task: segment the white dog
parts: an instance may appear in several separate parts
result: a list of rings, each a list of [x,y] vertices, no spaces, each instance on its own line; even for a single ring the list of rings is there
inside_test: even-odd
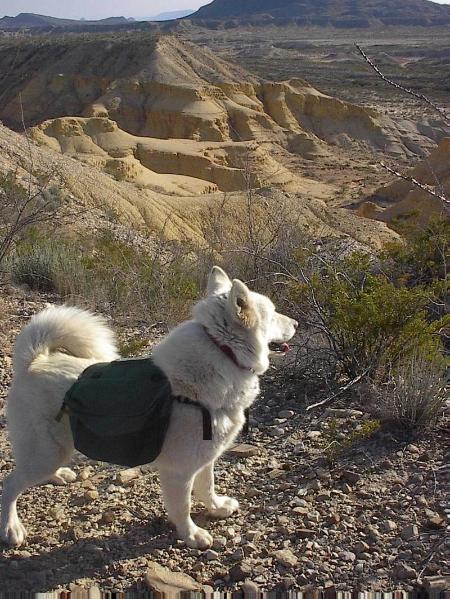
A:
[[[213,429],[213,441],[203,441],[201,411],[190,404],[175,403],[162,451],[153,464],[158,471],[168,517],[176,527],[178,534],[189,546],[204,549],[212,545],[212,537],[207,531],[197,526],[191,518],[191,491],[202,502],[213,516],[226,517],[239,509],[238,500],[215,494],[213,468],[214,462],[231,444],[244,424],[244,410],[253,403],[259,391],[258,377],[269,368],[269,344],[275,343],[282,352],[288,349],[286,342],[292,338],[298,325],[297,321],[276,312],[270,299],[251,291],[239,280],[231,281],[223,270],[215,266],[210,273],[206,297],[195,305],[192,319],[176,327],[153,351],[153,360],[169,379],[174,394],[187,397],[203,405],[210,411]],[[0,531],[1,539],[16,547],[25,541],[26,531],[17,514],[16,505],[18,496],[29,487],[50,480],[60,484],[76,479],[74,472],[61,466],[68,461],[75,447],[67,414],[58,423],[55,419],[67,391],[82,372],[93,363],[110,361],[118,358],[113,334],[101,318],[78,308],[62,306],[49,308],[34,316],[17,338],[14,355],[14,377],[7,404],[8,428],[16,462],[15,470],[5,479],[3,486]]]

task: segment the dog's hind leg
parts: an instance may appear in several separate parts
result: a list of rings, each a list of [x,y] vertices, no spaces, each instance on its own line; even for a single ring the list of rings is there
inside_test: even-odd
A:
[[[193,521],[190,514],[191,506],[191,497],[194,474],[188,475],[183,473],[160,469],[159,474],[165,505],[169,519],[176,527],[178,535],[185,541],[188,546],[200,549],[205,549],[211,546],[213,541],[212,537],[208,531],[197,526]]]
[[[48,437],[37,442],[35,437],[31,434],[25,448],[22,444],[16,458],[17,464],[15,469],[5,480],[3,484],[0,523],[0,536],[2,540],[13,546],[20,546],[26,538],[26,531],[17,514],[17,499],[26,489],[50,479],[54,476],[58,469],[69,457],[70,449],[65,450]]]
[[[214,476],[214,462],[208,464],[197,473],[193,484],[194,494],[196,498],[203,502],[211,515],[218,518],[226,518],[239,509],[239,504],[236,499],[223,495],[218,495],[215,493]]]

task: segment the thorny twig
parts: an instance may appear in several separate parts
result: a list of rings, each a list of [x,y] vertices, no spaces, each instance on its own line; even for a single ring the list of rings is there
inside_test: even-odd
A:
[[[436,192],[429,186],[419,182],[418,180],[408,175],[403,174],[393,169],[381,161],[379,164],[386,170],[392,174],[404,180],[413,184],[417,187],[429,194],[439,199],[445,204],[450,205],[450,199],[445,196],[440,194]]]
[[[338,390],[337,392],[332,395],[321,401],[311,405],[306,408],[306,411],[309,411],[315,408],[330,404],[332,402],[358,382],[368,373],[371,367],[369,367],[363,372]]]
[[[431,560],[444,543],[446,542],[447,538],[445,535],[440,541],[438,541],[429,554],[424,560],[422,569],[419,574],[417,578],[417,582],[420,583],[422,582],[422,578],[423,574],[424,573],[427,566]]]
[[[442,109],[435,104],[424,95],[416,92],[409,88],[407,88],[387,78],[366,54],[362,48],[355,42],[355,46],[364,59],[369,65],[378,75],[381,79],[390,85],[400,90],[413,96],[421,101],[426,103],[439,113],[442,118],[448,123],[450,123],[450,118],[443,109]]]

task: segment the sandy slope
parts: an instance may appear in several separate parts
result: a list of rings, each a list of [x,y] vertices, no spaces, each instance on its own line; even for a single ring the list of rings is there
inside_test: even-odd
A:
[[[168,238],[189,239],[202,245],[201,214],[212,206],[219,206],[224,197],[222,193],[205,194],[192,197],[165,194],[112,177],[91,164],[87,164],[30,140],[0,125],[0,173],[17,169],[24,182],[28,180],[31,162],[35,170],[55,174],[57,182],[66,190],[70,202],[81,209],[83,226],[97,227],[100,218],[116,218],[135,229],[141,229],[150,233],[163,231]],[[321,199],[312,197],[309,192],[286,193],[274,188],[264,190],[269,202],[280,202],[281,197],[289,202],[299,227],[310,234],[325,237],[352,237],[372,247],[379,247],[381,243],[396,236],[385,224],[361,217],[343,208],[330,209]],[[239,223],[239,214],[246,201],[245,193],[240,192],[229,193],[229,201],[235,203],[236,222]]]

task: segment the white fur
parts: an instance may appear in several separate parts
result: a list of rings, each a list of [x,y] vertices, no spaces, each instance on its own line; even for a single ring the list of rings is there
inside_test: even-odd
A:
[[[231,281],[221,268],[214,267],[208,280],[208,296],[194,307],[193,319],[176,327],[154,350],[153,359],[170,380],[174,394],[190,397],[209,408],[213,425],[213,441],[203,441],[201,411],[193,405],[175,403],[169,428],[161,453],[154,464],[159,473],[166,509],[181,538],[191,547],[206,548],[213,544],[211,535],[191,520],[191,491],[215,517],[227,517],[240,507],[235,499],[215,494],[213,468],[215,460],[230,446],[244,423],[244,410],[253,403],[259,391],[258,376],[268,368],[269,342],[286,342],[292,337],[297,326],[296,321],[277,313],[268,298],[252,292],[240,281]],[[19,495],[29,487],[48,479],[60,485],[74,480],[75,476],[70,469],[60,467],[70,459],[73,448],[73,441],[67,415],[59,423],[55,419],[66,392],[82,371],[92,363],[117,359],[114,336],[102,318],[77,308],[63,306],[49,308],[33,317],[17,338],[14,355],[14,376],[7,407],[8,428],[16,462],[15,470],[6,478],[3,485],[0,533],[2,539],[12,545],[20,545],[25,541],[26,532],[17,515],[16,502]],[[232,347],[238,361],[244,368],[239,368],[210,338],[205,329],[219,342]]]

